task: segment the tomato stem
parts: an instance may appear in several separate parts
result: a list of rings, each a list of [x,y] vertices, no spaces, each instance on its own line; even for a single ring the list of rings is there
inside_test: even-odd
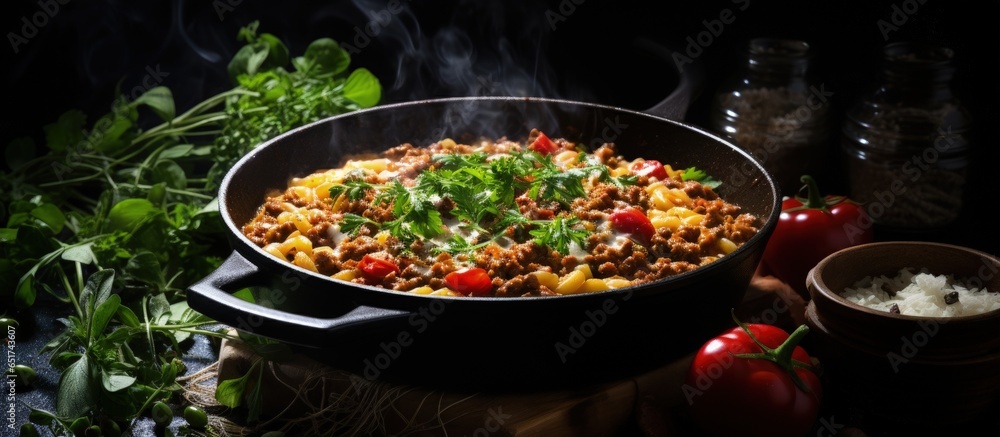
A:
[[[802,183],[804,183],[808,193],[808,197],[804,203],[806,207],[817,209],[826,209],[828,205],[826,200],[820,192],[816,181],[809,175],[802,175],[800,179]]]
[[[808,326],[804,324],[799,326],[783,343],[776,348],[769,348],[758,340],[751,331],[748,325],[738,320],[733,309],[731,312],[733,319],[741,328],[758,346],[763,351],[760,353],[732,354],[735,358],[752,359],[762,359],[771,361],[788,373],[791,378],[798,388],[807,393],[812,391],[801,379],[795,371],[795,367],[812,369],[810,363],[803,363],[792,358],[795,349],[804,337],[809,331]]]

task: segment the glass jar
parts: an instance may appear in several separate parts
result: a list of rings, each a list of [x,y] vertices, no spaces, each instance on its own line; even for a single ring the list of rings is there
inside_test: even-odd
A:
[[[954,95],[951,84],[954,74],[953,51],[946,47],[903,42],[888,44],[883,48],[882,65],[875,88],[848,110],[842,131],[841,149],[844,154],[851,198],[866,205],[866,210],[877,225],[890,231],[901,232],[937,230],[952,223],[959,217],[963,204],[963,193],[970,163],[970,131],[972,120],[970,113]]]
[[[773,176],[783,195],[794,195],[802,188],[801,176],[805,174],[816,175],[829,152],[831,130],[829,93],[816,78],[812,68],[814,56],[808,43],[797,40],[766,38],[757,38],[749,41],[743,49],[740,67],[734,75],[724,82],[713,98],[709,115],[709,128],[756,157]]]

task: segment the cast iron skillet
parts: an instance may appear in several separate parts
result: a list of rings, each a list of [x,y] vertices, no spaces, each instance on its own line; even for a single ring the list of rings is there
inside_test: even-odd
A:
[[[769,174],[748,154],[703,130],[648,113],[680,119],[699,88],[698,75],[686,74],[675,92],[647,113],[589,103],[551,99],[503,97],[448,98],[386,105],[330,118],[285,133],[255,148],[229,171],[219,191],[219,205],[234,251],[220,268],[187,290],[190,307],[226,325],[294,345],[300,352],[371,379],[478,389],[553,386],[578,383],[580,378],[596,381],[630,375],[687,354],[731,323],[729,312],[742,298],[780,212],[780,197]],[[464,142],[483,137],[522,139],[535,127],[554,137],[565,137],[595,148],[605,142],[614,142],[625,157],[655,159],[679,167],[697,166],[724,183],[718,193],[759,218],[760,233],[731,255],[691,272],[641,286],[590,294],[539,298],[453,298],[416,295],[338,281],[299,268],[263,252],[243,235],[241,227],[253,218],[266,196],[285,187],[290,178],[338,165],[344,156],[364,152],[377,152],[407,142],[420,146],[448,137]],[[254,304],[235,297],[231,293],[252,285]]]

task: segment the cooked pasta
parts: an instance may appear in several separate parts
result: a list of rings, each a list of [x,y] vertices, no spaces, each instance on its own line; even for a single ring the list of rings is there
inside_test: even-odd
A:
[[[654,160],[626,159],[610,143],[589,153],[566,139],[551,139],[534,129],[524,144],[504,138],[464,145],[447,138],[423,148],[404,143],[377,156],[352,157],[340,166],[292,179],[282,193],[267,198],[254,219],[243,227],[245,235],[270,255],[306,270],[341,280],[417,294],[441,296],[541,296],[589,293],[641,284],[686,272],[731,254],[756,233],[758,218],[721,199],[694,169],[681,170]]]

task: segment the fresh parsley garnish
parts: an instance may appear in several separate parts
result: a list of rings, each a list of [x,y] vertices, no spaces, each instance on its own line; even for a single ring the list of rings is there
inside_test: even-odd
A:
[[[463,255],[461,254],[469,255],[493,242],[489,240],[476,244],[472,244],[468,241],[459,235],[455,234],[443,244],[432,249],[431,248],[431,253],[448,253],[454,256]]]
[[[347,213],[342,216],[340,223],[340,231],[353,236],[356,235],[361,226],[366,225],[373,225],[377,230],[381,226],[376,222],[365,217],[349,213]]]
[[[530,231],[530,234],[535,237],[534,241],[540,245],[548,247],[557,251],[562,254],[568,254],[570,244],[575,242],[580,248],[586,248],[588,238],[590,233],[584,229],[574,228],[581,221],[576,217],[565,218],[558,216],[550,221],[532,221],[532,223],[539,227]]]
[[[554,220],[530,220],[520,214],[517,196],[525,195],[538,203],[568,208],[574,200],[587,196],[584,181],[591,178],[620,187],[635,184],[635,176],[611,177],[607,167],[585,156],[575,160],[578,167],[562,168],[549,158],[532,151],[520,151],[491,159],[483,152],[467,154],[452,153],[436,155],[432,158],[436,165],[423,171],[412,184],[405,185],[397,179],[383,185],[367,183],[360,177],[350,176],[342,183],[334,185],[330,190],[332,197],[347,195],[350,200],[358,200],[374,189],[374,204],[389,207],[395,219],[382,223],[376,223],[366,218],[346,213],[341,222],[341,230],[352,234],[363,225],[373,225],[407,244],[419,238],[430,240],[447,232],[439,205],[446,200],[451,202],[447,214],[460,221],[462,226],[477,230],[485,240],[473,245],[453,235],[443,243],[432,243],[431,253],[466,253],[483,247],[503,235],[510,226],[521,226],[529,230],[536,242],[565,254],[573,241],[584,248],[590,232],[578,227],[579,219],[558,217]]]
[[[697,167],[689,167],[683,171],[681,176],[683,181],[696,181],[709,188],[716,189],[723,183],[715,179],[704,171],[696,168]]]
[[[360,179],[348,179],[342,183],[333,185],[329,190],[331,198],[334,199],[338,198],[341,194],[346,194],[348,199],[352,201],[356,201],[364,198],[365,194],[375,187],[371,184]]]

